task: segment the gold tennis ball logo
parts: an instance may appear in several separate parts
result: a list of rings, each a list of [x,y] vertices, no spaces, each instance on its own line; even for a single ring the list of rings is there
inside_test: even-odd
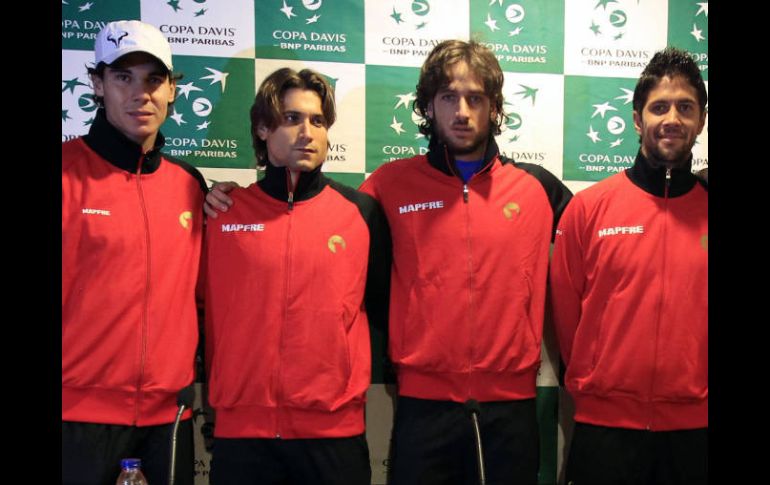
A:
[[[519,205],[514,202],[508,202],[503,208],[503,213],[506,219],[510,220],[513,216],[514,211],[518,216],[521,210]]]
[[[700,239],[700,243],[704,250],[708,251],[708,234],[704,234]]]
[[[189,229],[192,223],[193,216],[191,212],[192,211],[183,211],[179,216],[179,221],[181,225],[184,229]]]
[[[336,254],[338,245],[344,250],[346,249],[346,244],[344,239],[340,236],[335,234],[330,237],[327,243],[328,248],[331,252]]]

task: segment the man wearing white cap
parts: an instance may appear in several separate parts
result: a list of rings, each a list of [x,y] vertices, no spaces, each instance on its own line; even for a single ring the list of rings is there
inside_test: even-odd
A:
[[[175,96],[176,82],[169,43],[155,27],[138,21],[109,22],[95,40],[95,66],[89,70],[99,109],[87,135],[62,144],[62,481],[66,484],[113,484],[120,471],[120,458],[139,457],[149,484],[166,483],[169,471],[171,430],[177,411],[177,393],[193,382],[198,329],[195,295],[202,231],[202,202],[206,189],[204,180],[193,167],[160,153],[165,138],[159,132]],[[189,410],[180,425],[175,473],[178,484],[193,484],[193,454],[192,429]]]

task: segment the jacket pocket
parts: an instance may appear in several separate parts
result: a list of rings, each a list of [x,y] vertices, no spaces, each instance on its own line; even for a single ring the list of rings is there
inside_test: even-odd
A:
[[[331,410],[336,407],[348,388],[351,377],[351,361],[350,334],[359,330],[353,323],[359,314],[349,315],[322,309],[298,309],[290,312],[281,342],[280,355],[280,387],[279,400],[282,404],[309,409]]]

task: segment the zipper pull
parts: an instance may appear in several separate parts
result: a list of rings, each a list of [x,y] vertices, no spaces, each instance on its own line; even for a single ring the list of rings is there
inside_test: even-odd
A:
[[[469,192],[468,187],[466,182],[463,186],[463,198],[465,203],[468,203],[469,197]]]
[[[288,210],[290,213],[293,209],[294,203],[294,190],[296,189],[295,180],[292,176],[292,172],[287,166],[286,171],[286,179],[288,198]],[[298,172],[295,172],[296,182],[298,182],[299,174]]]
[[[665,197],[668,197],[669,190],[671,182],[671,169],[669,166],[666,170],[665,181]]]

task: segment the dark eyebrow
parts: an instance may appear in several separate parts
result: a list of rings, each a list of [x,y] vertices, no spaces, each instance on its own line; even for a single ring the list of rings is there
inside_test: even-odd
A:
[[[300,115],[305,114],[305,112],[303,112],[295,110],[285,110],[281,112],[282,115],[293,114]],[[324,117],[325,119],[325,115],[321,112],[317,113],[306,113],[309,117]]]
[[[130,68],[114,67],[116,68],[110,67],[110,72],[118,73],[136,75]],[[154,70],[149,73],[148,76],[156,76],[165,77],[166,73],[159,69],[158,70]]]
[[[446,87],[441,88],[436,92],[439,93],[445,93],[449,92],[451,93],[455,93],[460,92],[456,89],[451,88],[448,86],[444,86]],[[472,90],[467,92],[467,94],[472,95],[477,95],[486,96],[486,93],[482,90]]]

